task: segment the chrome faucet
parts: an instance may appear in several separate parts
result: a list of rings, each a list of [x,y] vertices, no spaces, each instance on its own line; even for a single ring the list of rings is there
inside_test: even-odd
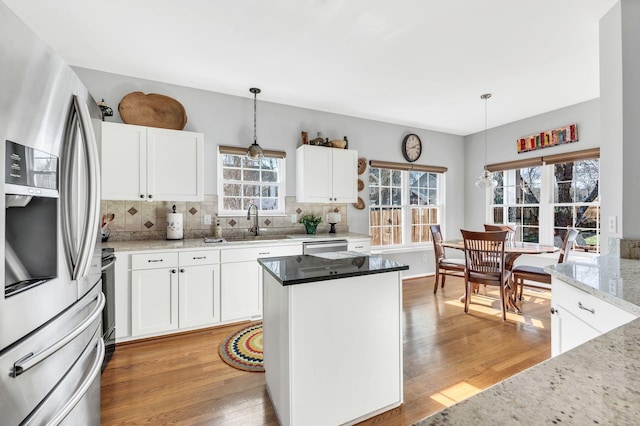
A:
[[[249,231],[254,233],[255,236],[258,236],[259,234],[258,208],[256,204],[252,202],[248,204],[247,213],[247,220],[251,220],[251,208],[254,207],[255,209],[255,219],[254,226],[249,229]]]

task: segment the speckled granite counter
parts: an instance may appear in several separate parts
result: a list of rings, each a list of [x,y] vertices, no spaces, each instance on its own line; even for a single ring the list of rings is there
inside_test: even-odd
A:
[[[110,242],[102,243],[102,247],[107,248],[114,248],[115,252],[130,251],[161,250],[174,249],[216,248],[235,246],[266,244],[284,244],[299,243],[303,241],[310,241],[340,239],[354,240],[359,239],[369,239],[369,235],[346,232],[345,233],[323,234],[315,234],[311,235],[307,234],[277,235],[264,234],[257,239],[251,239],[241,240],[229,239],[219,243],[205,243],[204,238],[200,238],[177,240],[149,240],[127,241]]]
[[[558,356],[546,361],[493,386],[470,398],[420,421],[417,425],[454,425],[515,424],[530,425],[553,424],[595,424],[634,425],[640,423],[640,318]],[[640,315],[640,261],[603,256],[591,262],[567,263],[546,268],[551,274],[618,307]]]

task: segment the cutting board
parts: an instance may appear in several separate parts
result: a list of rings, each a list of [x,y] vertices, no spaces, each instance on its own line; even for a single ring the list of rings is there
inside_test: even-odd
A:
[[[187,116],[183,105],[178,101],[170,97],[164,95],[151,93],[146,95],[142,92],[131,92],[122,98],[118,106],[118,108],[122,121],[127,124],[131,124],[179,130],[183,130],[187,122]]]

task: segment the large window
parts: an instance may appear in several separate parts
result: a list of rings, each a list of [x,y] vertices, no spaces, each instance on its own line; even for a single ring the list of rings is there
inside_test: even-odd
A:
[[[396,246],[427,242],[431,240],[429,226],[438,223],[442,213],[441,189],[443,180],[443,172],[429,171],[433,167],[425,166],[425,170],[404,170],[393,168],[371,166],[369,170],[370,232],[372,236],[372,246]],[[372,164],[381,163],[372,161]],[[393,166],[395,163],[386,163]],[[437,170],[447,170],[441,168]]]
[[[576,241],[576,247],[585,251],[599,252],[600,243],[599,150],[591,150],[540,158],[540,164],[544,161],[544,165],[501,170],[492,170],[499,185],[492,190],[489,213],[489,220],[497,224],[508,223],[519,225],[516,236],[519,241],[553,244],[560,247],[568,228],[578,229],[580,233]]]
[[[233,215],[244,214],[249,203],[255,203],[260,210],[272,214],[284,214],[285,208],[284,197],[285,193],[284,170],[284,153],[276,152],[265,152],[265,156],[260,160],[250,160],[244,154],[245,150],[234,147],[227,147],[219,146],[218,181],[218,210],[220,215]]]

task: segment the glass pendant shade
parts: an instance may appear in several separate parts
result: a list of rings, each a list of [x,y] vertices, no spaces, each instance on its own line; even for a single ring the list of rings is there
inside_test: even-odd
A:
[[[263,158],[264,154],[263,150],[262,149],[257,143],[258,142],[254,142],[248,149],[246,155],[249,159],[254,160],[259,160]]]
[[[256,119],[256,95],[262,91],[258,88],[250,88],[250,92],[254,94],[254,140],[252,145],[247,149],[246,156],[251,160],[259,160],[264,157],[264,153],[261,147],[257,144]]]
[[[487,170],[483,170],[482,174],[479,176],[475,183],[475,186],[479,188],[484,188],[495,187],[497,186],[497,182],[493,177],[493,173],[492,173]]]

